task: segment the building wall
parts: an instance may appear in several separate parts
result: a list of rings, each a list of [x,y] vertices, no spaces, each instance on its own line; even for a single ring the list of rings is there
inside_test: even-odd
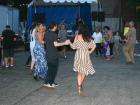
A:
[[[94,31],[95,26],[99,26],[103,29],[104,26],[107,25],[113,30],[111,31],[115,31],[113,32],[118,31],[119,31],[119,23],[120,25],[119,15],[120,11],[119,8],[117,12],[114,13],[114,10],[115,12],[117,7],[118,8],[118,5],[116,5],[120,2],[117,0],[102,0],[102,10],[100,10],[105,12],[105,21],[103,22],[99,22],[95,21],[95,23],[93,20],[92,24],[93,28]],[[91,6],[91,11],[98,11],[98,4],[94,3],[92,3]]]
[[[2,33],[3,29],[4,29],[6,24],[7,24],[7,19],[8,15],[7,17],[8,13],[7,8],[6,8],[2,6],[0,6],[0,35]]]
[[[118,30],[122,32],[123,30],[123,29],[125,22],[132,21],[130,20],[136,21],[136,11],[135,13],[136,8],[132,6],[128,5],[127,0],[102,0],[102,10],[105,11],[105,15],[106,19],[105,19],[106,21],[101,24],[102,23],[96,22],[95,21],[95,25],[103,26],[104,25],[109,25],[112,29],[114,31],[120,29]],[[136,23],[137,33],[137,38],[140,39],[140,22],[138,22]],[[90,6],[92,7],[92,11],[98,11],[98,5],[94,3]],[[94,21],[93,23],[93,28],[94,26]]]
[[[0,7],[0,35],[4,29],[6,25],[10,25],[12,29],[16,32],[18,32],[19,22],[19,11],[16,9],[11,7],[1,6]]]

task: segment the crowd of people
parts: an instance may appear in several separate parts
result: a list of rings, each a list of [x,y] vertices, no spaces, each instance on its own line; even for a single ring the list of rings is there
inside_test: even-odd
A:
[[[107,60],[111,60],[115,54],[115,56],[118,56],[119,55],[119,51],[121,38],[118,33],[117,31],[115,34],[111,31],[111,30],[109,26],[104,26],[104,33],[101,32],[99,27],[96,27],[95,31],[92,36],[93,37],[97,47],[96,48],[96,56],[101,56],[105,58]]]
[[[57,47],[63,46],[62,47],[62,52],[65,59],[66,57],[65,47],[69,45],[72,49],[76,50],[75,58],[74,61],[74,65],[73,69],[76,73],[77,71],[77,82],[78,94],[81,95],[82,93],[82,88],[83,82],[86,76],[90,74],[94,74],[96,72],[95,71],[92,64],[90,59],[90,55],[94,50],[96,47],[96,45],[93,40],[88,31],[86,26],[82,23],[78,23],[77,28],[75,36],[73,42],[71,39],[67,39],[66,35],[67,33],[66,29],[64,24],[58,25],[54,22],[52,22],[47,29],[46,26],[40,23],[35,24],[37,23],[32,24],[32,25],[30,29],[30,52],[31,56],[30,55],[29,59],[31,58],[31,62],[30,69],[32,73],[35,80],[44,80],[44,86],[51,88],[54,88],[59,85],[55,82],[55,78],[57,74],[58,68],[58,58],[59,56]],[[57,31],[58,29],[58,33]]]
[[[91,75],[95,73],[95,70],[93,66],[90,58],[90,54],[95,50],[96,57],[97,56],[98,56],[102,57],[108,61],[109,61],[115,57],[118,57],[120,52],[120,46],[123,45],[123,49],[127,64],[134,64],[135,62],[134,55],[134,51],[136,40],[136,30],[134,27],[134,22],[129,22],[129,28],[126,33],[125,31],[124,37],[125,36],[124,38],[121,37],[118,32],[113,33],[110,28],[109,26],[104,26],[103,31],[104,29],[104,34],[98,26],[95,29],[95,31],[91,36],[86,26],[83,21],[79,20],[78,21],[76,25],[76,28],[73,40],[67,38],[67,32],[66,27],[64,23],[59,24],[58,26],[55,22],[51,22],[48,28],[43,24],[41,23],[33,23],[31,27],[30,28],[30,55],[26,63],[26,66],[30,64],[30,69],[34,79],[37,80],[44,80],[44,86],[51,88],[54,88],[59,85],[55,82],[55,80],[58,69],[58,58],[59,56],[57,47],[63,46],[62,47],[62,53],[65,59],[66,57],[67,59],[66,52],[66,46],[70,46],[72,49],[76,50],[75,54],[73,71],[77,72],[77,86],[78,94],[81,95],[83,94],[82,88],[84,79],[87,75],[91,74]],[[14,66],[13,59],[14,55],[13,44],[15,40],[16,42],[15,34],[11,29],[9,25],[7,25],[5,30],[2,33],[1,40],[3,47],[0,52],[1,52],[4,58],[4,64],[5,68],[12,67]]]
[[[96,48],[96,56],[100,56],[106,59],[106,60],[110,60],[115,57],[117,58],[120,55],[121,51],[121,47],[122,49],[126,59],[126,63],[129,64],[133,64],[135,63],[134,54],[135,47],[137,39],[136,41],[136,30],[134,26],[134,22],[132,21],[131,20],[128,24],[128,26],[124,28],[124,34],[122,35],[118,33],[120,32],[115,32],[113,33],[110,28],[109,26],[104,26],[103,31],[104,29],[104,33],[100,31],[100,28],[98,27],[95,28],[95,31],[92,36],[93,37],[97,47]]]

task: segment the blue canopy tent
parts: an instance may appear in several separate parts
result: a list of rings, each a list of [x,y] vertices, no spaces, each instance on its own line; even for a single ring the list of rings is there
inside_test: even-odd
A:
[[[92,23],[91,12],[91,8],[90,3],[95,2],[97,1],[95,0],[33,0],[28,6],[27,23],[27,28],[31,26],[35,14],[43,14],[44,18],[43,17],[43,22],[47,25],[52,21],[54,21],[58,23],[59,24],[64,17],[66,24],[68,24],[69,28],[71,28],[75,23],[75,21],[77,17],[81,17],[91,32],[92,30]]]
[[[61,19],[64,18],[65,18],[67,24],[72,24],[74,23],[76,18],[80,16],[91,30],[91,8],[89,3],[93,2],[93,1],[95,2],[96,0],[43,0],[45,1],[41,0],[35,0],[30,3],[28,7],[27,24],[28,27],[31,26],[33,20],[33,16],[36,14],[40,14],[38,13],[44,14],[45,18],[45,22],[47,26],[51,21],[57,21],[55,22],[60,23]]]

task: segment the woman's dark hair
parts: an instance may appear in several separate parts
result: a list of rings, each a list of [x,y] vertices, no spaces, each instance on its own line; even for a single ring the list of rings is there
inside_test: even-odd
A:
[[[78,27],[81,27],[79,26],[84,25],[84,21],[80,18],[77,18],[76,21],[76,29],[78,29]]]
[[[86,42],[90,42],[91,40],[92,39],[90,34],[86,26],[84,25],[80,25],[78,28],[78,34],[82,34],[83,40]]]
[[[108,26],[104,26],[103,30],[104,29],[110,30],[110,27]]]
[[[57,26],[56,22],[51,22],[50,26],[49,24],[49,29],[53,29],[56,25]]]

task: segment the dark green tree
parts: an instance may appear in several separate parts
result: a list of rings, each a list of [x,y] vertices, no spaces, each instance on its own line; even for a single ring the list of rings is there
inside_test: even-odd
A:
[[[140,0],[128,0],[128,5],[133,8],[135,9],[135,14],[136,12],[135,16],[136,14],[136,21],[140,22],[140,10],[136,10],[136,7],[139,6],[140,6]]]
[[[18,8],[20,12],[20,21],[22,21],[26,20],[27,14],[27,10],[28,4],[33,0],[9,0],[9,3],[11,3],[13,7]]]

